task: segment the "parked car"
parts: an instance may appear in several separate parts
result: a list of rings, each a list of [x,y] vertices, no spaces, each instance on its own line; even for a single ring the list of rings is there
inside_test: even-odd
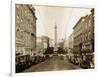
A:
[[[85,61],[83,60],[81,64],[81,67],[85,69],[86,69],[90,68],[90,64],[89,61]]]
[[[81,63],[81,67],[86,69],[90,68],[94,68],[95,64],[94,66],[94,55],[93,54],[89,54],[87,55],[83,55],[83,58]]]
[[[32,65],[38,64],[39,63],[45,61],[45,60],[50,58],[50,56],[48,55],[44,56],[46,55],[36,55],[32,56],[28,55],[16,55],[16,72],[20,72],[29,67]]]
[[[16,56],[16,72],[19,72],[23,70],[31,65],[30,56],[28,55],[20,55]]]
[[[49,54],[46,54],[45,57],[47,59],[49,59],[50,58]]]
[[[35,56],[30,56],[31,65],[35,64]]]
[[[75,59],[74,56],[71,56],[69,59],[70,62],[74,64],[75,63]]]
[[[79,63],[79,62],[78,58],[75,58],[74,64],[78,65]]]

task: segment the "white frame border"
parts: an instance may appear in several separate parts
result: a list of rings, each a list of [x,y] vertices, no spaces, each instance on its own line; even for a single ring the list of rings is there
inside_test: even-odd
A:
[[[32,77],[33,75],[44,74],[42,75],[49,73],[53,73],[58,72],[58,73],[62,72],[66,72],[64,73],[69,72],[67,73],[72,72],[76,73],[75,72],[77,73],[80,72],[84,72],[85,71],[86,72],[90,70],[93,72],[96,72],[97,70],[96,71],[97,67],[96,66],[98,65],[95,65],[95,69],[91,70],[92,69],[84,70],[74,70],[76,71],[71,70],[61,71],[57,71],[53,72],[55,71],[51,72],[53,71],[47,72],[36,72],[22,73],[15,73],[15,5],[16,3],[23,4],[29,4],[38,5],[43,6],[41,5],[46,6],[56,6],[71,7],[75,7],[90,8],[95,8],[95,12],[96,10],[96,6],[93,6],[89,5],[91,6],[86,5],[76,4],[71,4],[59,3],[55,4],[57,3],[47,3],[49,2],[46,3],[41,1],[39,2],[35,0],[13,0],[11,3],[12,7],[11,5],[12,11],[12,20],[11,18],[12,22],[11,25],[12,23],[11,31],[12,29],[11,33],[12,31],[11,36],[11,76],[14,77],[26,77],[27,76]],[[95,51],[95,55],[96,57],[96,53]],[[95,20],[96,22],[96,19]],[[96,49],[95,50],[96,52]],[[96,61],[95,62],[96,64]]]

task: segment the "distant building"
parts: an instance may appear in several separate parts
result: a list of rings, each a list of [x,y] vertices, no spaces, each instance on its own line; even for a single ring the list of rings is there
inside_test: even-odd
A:
[[[24,55],[28,55],[27,54],[31,55],[35,52],[36,48],[36,19],[37,19],[35,15],[35,8],[31,6],[33,5],[22,4],[16,4],[16,54],[19,53]]]
[[[73,32],[68,38],[68,47],[71,49],[73,49]]]
[[[74,27],[73,28],[74,32],[73,30],[73,38],[74,42],[73,45],[74,49],[73,47],[74,52],[73,52],[76,57],[79,57],[81,54],[82,45],[81,47],[82,43],[82,28],[84,17],[81,17]]]
[[[69,44],[68,39],[67,37],[64,41],[64,49],[68,50],[67,49]]]
[[[64,39],[58,39],[57,43],[57,47],[65,48],[64,47]]]
[[[74,57],[73,50],[73,33],[69,35],[71,36],[68,37],[68,49],[67,47],[68,51],[67,50],[68,53],[68,57],[70,60],[73,55]]]
[[[42,37],[43,48],[48,48],[50,45],[50,38],[47,36],[42,36],[41,39]]]
[[[37,41],[36,39],[37,43],[37,46],[36,44],[37,51],[42,50],[44,49],[43,42],[42,43],[42,38],[41,37],[37,37]]]

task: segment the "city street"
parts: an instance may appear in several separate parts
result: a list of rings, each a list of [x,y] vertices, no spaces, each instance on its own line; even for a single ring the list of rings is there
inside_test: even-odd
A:
[[[48,60],[45,61],[36,65],[34,65],[27,69],[22,72],[35,72],[48,71],[54,71],[65,70],[69,70],[73,69],[71,70],[77,69],[81,69],[81,68],[68,62],[69,61],[65,60],[58,56],[54,56]]]
[[[16,17],[15,15],[16,21],[16,41],[16,45],[15,49],[16,49],[15,63],[16,73],[22,72],[33,72],[52,71],[70,70],[81,69],[87,69],[94,68],[95,66],[94,60],[95,62],[94,55],[94,40],[95,42],[94,35],[94,20],[95,14],[94,16],[95,10],[94,8],[86,8],[88,9],[83,8],[79,9],[79,8],[66,7],[60,8],[61,7],[41,6],[36,6],[32,4],[16,4]]]

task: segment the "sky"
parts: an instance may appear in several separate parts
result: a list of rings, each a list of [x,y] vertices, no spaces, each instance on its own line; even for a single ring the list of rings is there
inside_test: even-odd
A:
[[[34,6],[35,8],[35,12],[37,19],[36,24],[36,28],[37,36],[47,36],[53,39],[54,39],[54,27],[56,24],[57,28],[57,39],[61,39],[66,37],[66,38],[73,32],[73,28],[80,18],[80,17],[85,16],[90,13],[90,10],[92,9],[86,8],[79,8],[67,7],[63,7],[47,6]]]

